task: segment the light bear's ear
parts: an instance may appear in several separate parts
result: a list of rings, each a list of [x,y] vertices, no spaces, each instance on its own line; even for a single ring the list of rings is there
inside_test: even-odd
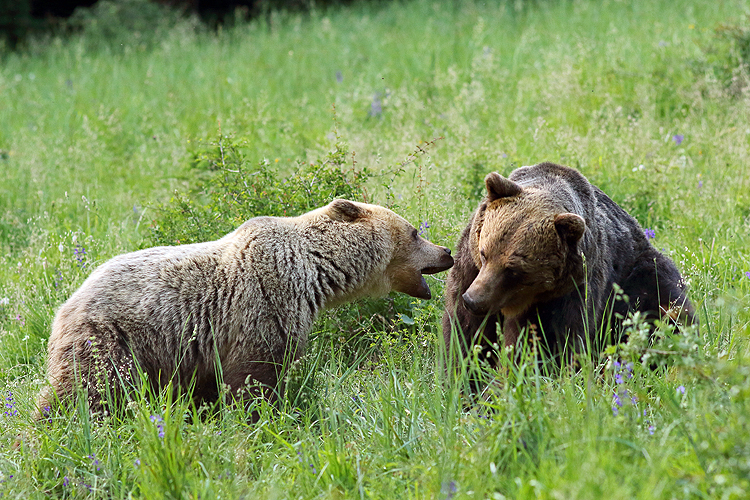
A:
[[[583,236],[586,226],[585,220],[579,215],[572,213],[562,213],[555,216],[554,222],[556,230],[562,239],[570,243],[575,243]]]
[[[522,191],[522,187],[516,183],[506,178],[495,172],[492,172],[486,176],[485,181],[487,192],[487,200],[490,202],[500,198],[511,197],[518,194]]]
[[[329,204],[328,214],[331,219],[343,222],[352,222],[365,215],[365,211],[360,206],[350,201],[341,199],[337,199]]]

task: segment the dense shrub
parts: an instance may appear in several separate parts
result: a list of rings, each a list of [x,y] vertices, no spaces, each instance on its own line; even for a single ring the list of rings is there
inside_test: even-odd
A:
[[[358,169],[354,166],[347,166],[347,149],[341,142],[323,159],[308,163],[298,160],[288,176],[284,177],[277,160],[273,162],[264,159],[254,164],[243,154],[243,141],[220,134],[216,141],[207,144],[195,153],[190,173],[197,179],[196,186],[188,193],[176,192],[169,202],[157,206],[157,217],[153,220],[148,245],[172,245],[211,240],[230,232],[247,219],[260,215],[283,216],[296,216],[326,204],[337,197],[358,201],[367,201],[365,183],[371,176],[366,168]]]
[[[700,76],[707,75],[717,81],[729,91],[730,95],[737,96],[748,86],[748,68],[750,64],[750,16],[745,16],[738,22],[722,23],[713,28],[713,36],[700,44],[702,53],[702,58],[694,63],[694,71]]]

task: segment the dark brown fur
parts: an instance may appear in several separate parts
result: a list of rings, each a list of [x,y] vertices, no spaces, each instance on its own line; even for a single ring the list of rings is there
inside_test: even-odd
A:
[[[597,352],[605,344],[613,342],[620,329],[619,319],[636,310],[644,312],[650,321],[665,316],[690,324],[697,321],[692,304],[687,299],[684,280],[672,262],[652,247],[637,221],[574,169],[549,163],[516,169],[507,180],[495,172],[486,177],[487,194],[459,239],[455,264],[448,277],[445,294],[446,310],[442,321],[446,346],[451,348],[452,328],[457,331],[462,350],[477,344],[489,353],[494,345],[516,346],[521,332],[530,327],[540,339],[547,353],[553,356],[584,351]],[[630,300],[614,300],[614,284],[619,285]],[[605,321],[610,321],[609,328],[600,329]]]

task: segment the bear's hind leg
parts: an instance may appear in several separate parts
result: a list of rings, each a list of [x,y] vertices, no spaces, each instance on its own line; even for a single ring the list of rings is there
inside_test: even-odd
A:
[[[251,422],[257,422],[259,418],[259,412],[253,408],[259,397],[271,404],[276,403],[283,395],[283,386],[280,381],[283,370],[282,365],[271,361],[267,362],[249,362],[240,370],[235,370],[224,372],[232,374],[223,380],[229,387],[231,396],[236,404],[242,404],[250,413],[247,419]]]
[[[109,332],[102,334],[95,327],[81,328],[72,335],[56,335],[57,341],[50,343],[47,372],[50,385],[42,390],[37,401],[37,418],[46,417],[59,402],[64,405],[72,404],[77,396],[85,393],[91,413],[104,413],[125,397],[125,389],[132,387],[137,375],[132,353],[125,343],[114,333]]]
[[[693,306],[687,297],[685,283],[676,267],[668,258],[654,250],[648,254],[640,258],[634,268],[621,285],[623,291],[629,298],[629,310],[636,309],[646,314],[650,320],[660,319],[674,322],[677,326],[697,324],[697,319]],[[624,316],[628,311],[621,306],[615,309]]]

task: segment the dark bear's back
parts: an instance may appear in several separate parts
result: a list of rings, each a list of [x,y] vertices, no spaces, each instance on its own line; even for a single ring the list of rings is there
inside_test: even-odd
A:
[[[618,340],[622,320],[630,311],[641,311],[650,321],[667,318],[687,324],[697,323],[693,307],[687,299],[685,283],[673,262],[652,247],[638,222],[604,193],[574,169],[550,163],[518,168],[506,180],[497,174],[489,174],[485,180],[488,193],[473,215],[458,243],[456,262],[446,284],[446,310],[443,320],[444,335],[447,347],[451,345],[451,329],[457,327],[459,339],[468,346],[478,342],[486,349],[501,336],[494,326],[501,323],[506,344],[517,342],[518,332],[507,332],[508,322],[501,312],[490,308],[483,336],[480,331],[486,318],[472,315],[462,297],[480,275],[480,263],[475,260],[480,251],[477,242],[481,231],[483,240],[488,231],[495,231],[504,238],[492,240],[505,242],[508,231],[517,231],[503,212],[492,220],[501,222],[490,228],[486,226],[487,214],[513,205],[514,210],[526,210],[530,203],[514,204],[514,197],[522,196],[559,207],[557,214],[583,218],[586,227],[568,257],[585,279],[579,282],[574,277],[575,289],[571,292],[560,290],[560,295],[537,297],[536,301],[526,312],[513,316],[513,323],[521,327],[531,327],[548,346],[550,354],[557,355],[568,349],[578,353],[587,345],[593,355],[606,344]],[[530,261],[543,266],[547,256],[540,255]],[[474,288],[470,298],[472,307],[479,303]],[[481,264],[483,284],[487,282],[485,266]],[[629,299],[615,293],[615,283]],[[504,289],[506,294],[518,285],[514,284]],[[512,218],[517,220],[517,212],[512,212]],[[529,217],[538,212],[529,210]]]

